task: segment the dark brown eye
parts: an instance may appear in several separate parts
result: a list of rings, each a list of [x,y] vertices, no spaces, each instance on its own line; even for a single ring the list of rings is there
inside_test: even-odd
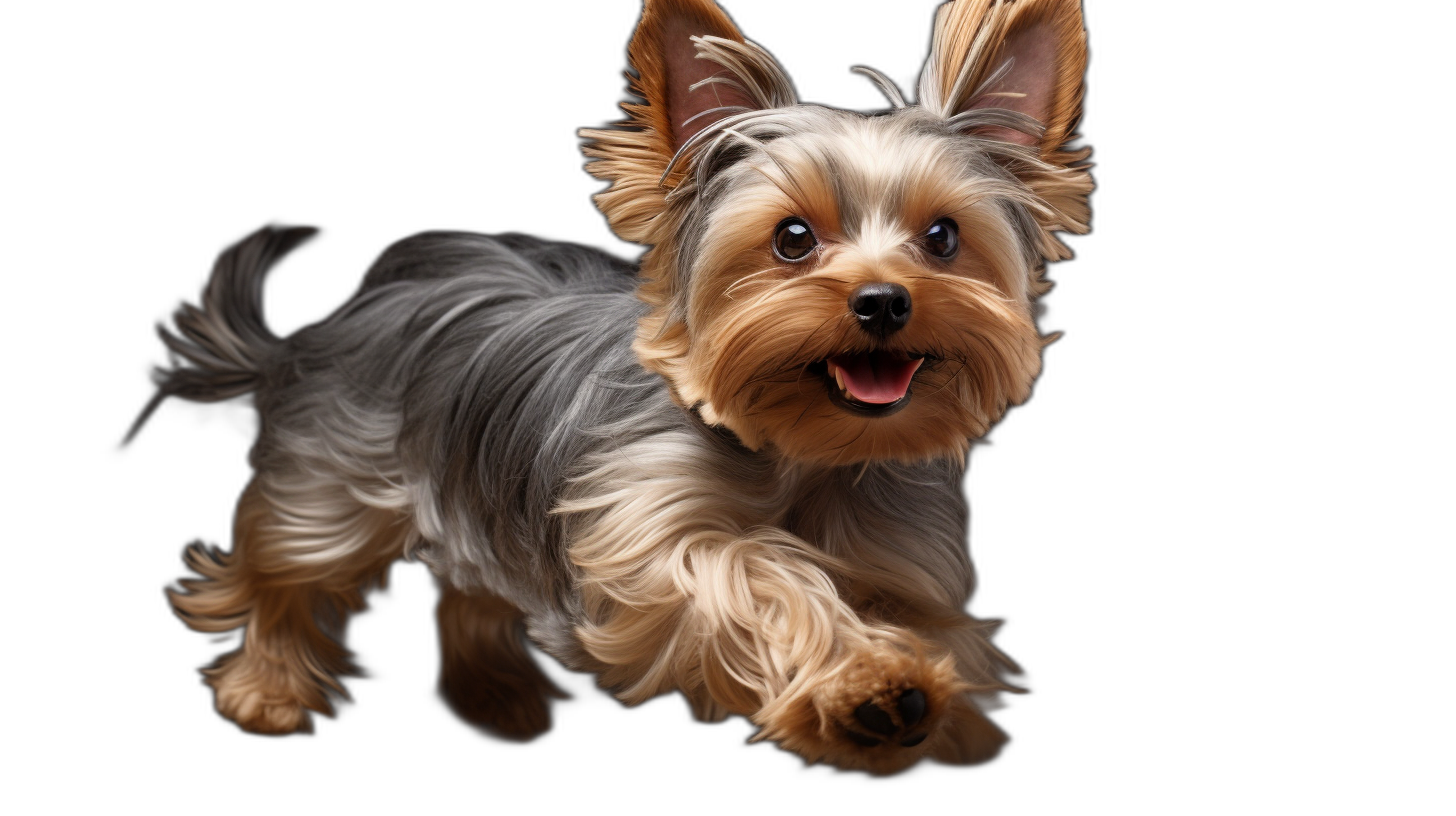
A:
[[[924,246],[929,253],[941,258],[949,258],[955,255],[958,249],[958,227],[952,219],[942,218],[933,223],[924,235]]]
[[[801,261],[816,247],[818,242],[808,224],[801,218],[793,217],[784,220],[778,225],[774,239],[774,249],[779,258],[791,262]]]

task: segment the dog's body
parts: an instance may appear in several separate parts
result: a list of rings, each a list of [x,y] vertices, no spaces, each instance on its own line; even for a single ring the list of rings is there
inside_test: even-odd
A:
[[[1010,689],[1001,676],[1014,666],[988,642],[992,626],[963,612],[973,586],[961,485],[966,444],[1028,393],[1043,342],[1031,320],[1043,259],[1063,255],[1051,232],[1085,224],[1085,154],[1059,152],[1075,120],[1075,104],[1038,155],[1007,134],[1033,128],[1012,113],[965,102],[1009,75],[990,66],[942,65],[940,113],[902,105],[882,118],[793,105],[786,78],[708,2],[650,1],[631,53],[646,106],[631,110],[639,129],[588,132],[593,171],[614,184],[598,201],[619,234],[655,246],[639,269],[592,249],[522,237],[430,232],[395,244],[369,271],[358,293],[332,317],[281,340],[261,321],[261,276],[312,230],[262,229],[221,257],[200,309],[185,306],[167,343],[189,363],[161,373],[156,403],[169,394],[210,401],[254,391],[262,424],[230,554],[193,545],[186,560],[198,573],[172,599],[188,624],[212,632],[246,626],[244,646],[207,670],[221,712],[249,730],[284,734],[307,726],[306,708],[325,712],[349,663],[339,640],[344,616],[397,557],[426,560],[441,582],[442,692],[462,717],[511,737],[529,737],[547,728],[553,687],[524,651],[524,635],[567,666],[594,671],[627,702],[681,689],[703,719],[742,713],[805,758],[885,772],[927,756],[964,763],[992,756],[1005,738],[980,712],[972,695]],[[937,47],[961,29],[999,34],[1017,54],[1019,31],[1081,31],[1075,3],[960,3],[943,9]],[[710,103],[694,99],[718,65],[738,82]],[[708,73],[683,77],[686,33],[716,36],[695,45]],[[727,101],[727,118],[700,121]]]

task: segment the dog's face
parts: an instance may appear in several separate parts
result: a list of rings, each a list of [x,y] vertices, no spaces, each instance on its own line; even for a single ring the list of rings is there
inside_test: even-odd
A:
[[[645,105],[628,107],[634,130],[589,131],[590,170],[614,183],[598,200],[619,235],[654,247],[644,259],[642,297],[654,308],[641,324],[637,347],[641,360],[667,377],[676,398],[755,448],[770,445],[790,458],[832,463],[958,455],[1011,405],[1024,400],[1040,367],[1041,338],[1031,312],[1045,261],[1066,255],[1053,231],[1085,229],[1088,179],[1082,153],[1063,149],[1078,112],[1085,52],[1076,0],[1009,3],[962,0],[942,6],[917,105],[904,105],[891,87],[892,110],[875,117],[796,103],[787,77],[766,52],[746,42],[711,2],[649,1],[630,52]]]

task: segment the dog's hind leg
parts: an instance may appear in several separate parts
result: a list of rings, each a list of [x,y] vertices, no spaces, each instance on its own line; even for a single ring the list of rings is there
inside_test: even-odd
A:
[[[181,590],[168,590],[175,612],[192,628],[209,633],[244,628],[243,645],[203,670],[207,683],[215,689],[217,711],[253,733],[283,734],[310,729],[308,710],[332,714],[331,696],[346,696],[338,677],[358,673],[340,640],[347,615],[364,608],[363,591],[383,582],[388,565],[402,553],[409,525],[398,513],[362,504],[344,486],[313,479],[270,480],[260,475],[245,491],[239,503],[232,553],[194,543],[185,551],[184,560],[200,577],[180,580]]]
[[[442,656],[439,691],[453,711],[463,719],[503,738],[522,740],[532,739],[550,728],[550,699],[566,697],[544,674],[526,648],[523,614],[513,604],[483,590],[463,591],[445,583],[437,610]]]

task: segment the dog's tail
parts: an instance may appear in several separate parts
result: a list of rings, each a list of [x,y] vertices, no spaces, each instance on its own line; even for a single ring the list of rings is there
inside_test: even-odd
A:
[[[122,443],[128,443],[169,395],[202,402],[217,402],[245,394],[258,388],[264,358],[281,340],[267,328],[262,315],[262,284],[269,269],[286,254],[317,233],[315,227],[268,227],[256,232],[221,253],[202,295],[200,307],[185,303],[174,314],[175,333],[160,323],[157,333],[173,355],[171,367],[156,367],[153,377],[158,389],[134,422]]]

